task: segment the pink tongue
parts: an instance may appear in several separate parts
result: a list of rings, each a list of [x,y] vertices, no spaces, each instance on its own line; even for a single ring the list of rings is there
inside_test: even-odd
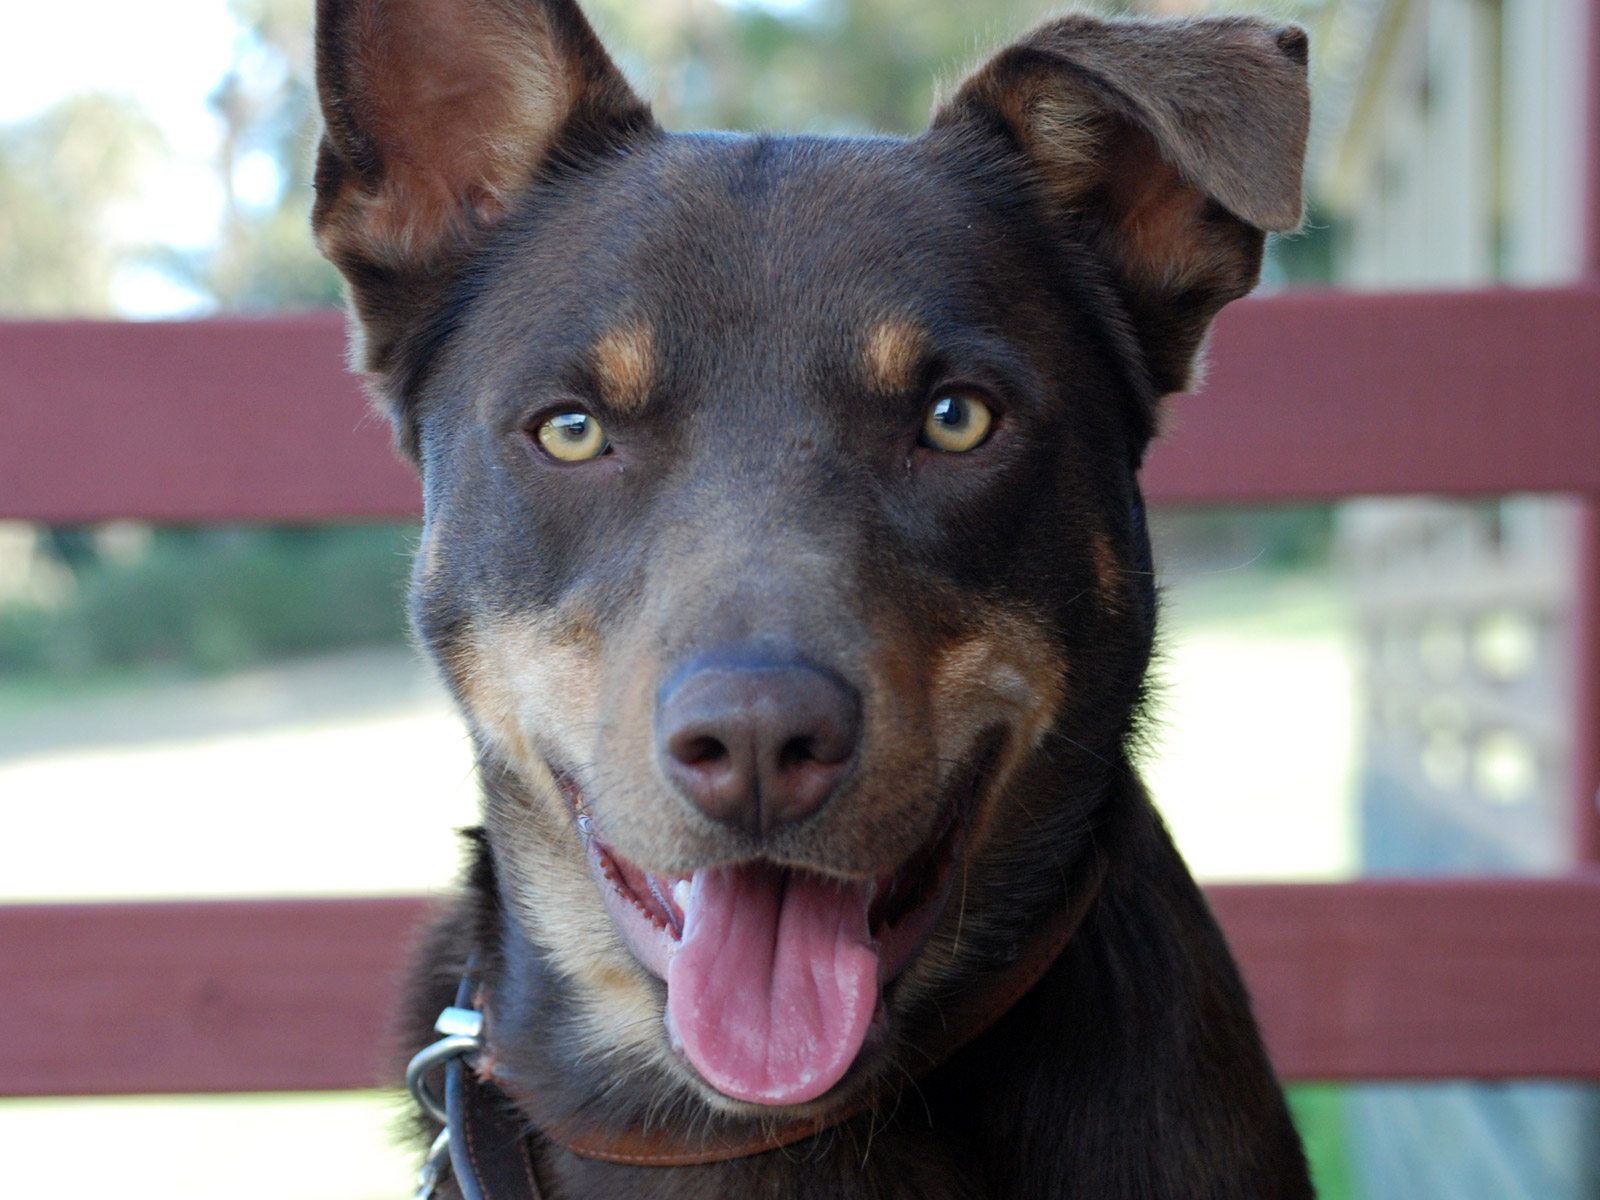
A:
[[[732,1098],[773,1105],[801,1103],[823,1094],[842,1077],[860,1050],[878,1000],[878,965],[866,918],[871,886],[836,882],[767,865],[696,871],[685,908],[684,936],[667,969],[669,1023],[692,1064],[710,1085]]]

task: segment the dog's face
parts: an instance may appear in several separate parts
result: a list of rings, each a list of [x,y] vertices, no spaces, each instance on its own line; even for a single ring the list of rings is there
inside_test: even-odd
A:
[[[328,126],[319,163],[317,234],[350,281],[369,369],[423,473],[427,519],[413,589],[415,622],[469,718],[484,767],[487,827],[509,913],[577,1001],[586,1059],[649,1066],[727,1110],[756,1105],[816,1112],[906,1065],[896,1052],[1051,912],[1129,730],[1150,646],[1153,594],[1135,477],[1161,394],[1182,386],[1212,315],[1255,282],[1264,230],[1295,225],[1304,116],[1303,37],[1237,19],[1174,27],[1064,19],[1005,52],[964,84],[919,139],[850,141],[663,134],[627,88],[571,4],[508,0],[323,0],[319,14],[320,83]]]

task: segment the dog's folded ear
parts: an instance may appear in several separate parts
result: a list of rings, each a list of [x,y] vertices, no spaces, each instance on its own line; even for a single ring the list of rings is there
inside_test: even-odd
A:
[[[365,335],[359,366],[375,374],[392,370],[399,344],[460,255],[471,250],[554,154],[575,154],[653,125],[648,109],[631,91],[573,0],[317,0],[317,84],[325,125],[318,152],[313,227],[319,247],[348,279]]]
[[[1210,322],[1224,304],[1252,290],[1258,278],[1266,231],[1294,231],[1302,218],[1301,174],[1309,119],[1306,36],[1300,29],[1237,16],[1180,21],[1103,20],[1077,14],[1046,24],[1002,51],[967,79],[934,116],[932,134],[1005,138],[1029,159],[1052,214],[1103,258],[1129,312],[1156,393],[1184,390]]]

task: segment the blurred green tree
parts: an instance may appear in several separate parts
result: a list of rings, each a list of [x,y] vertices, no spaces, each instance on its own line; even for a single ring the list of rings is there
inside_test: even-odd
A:
[[[945,0],[816,0],[795,4],[718,3],[711,0],[662,0],[646,5],[623,0],[590,0],[588,8],[608,43],[670,128],[720,127],[836,133],[912,133],[926,124],[937,80],[952,79],[989,50],[1060,7],[1041,0],[993,0],[978,14],[972,5]],[[1111,12],[1127,7],[1112,0],[1091,6]]]
[[[70,97],[29,120],[0,127],[0,316],[106,314],[112,311],[112,283],[119,264],[144,247],[128,244],[114,226],[119,206],[136,193],[142,170],[165,150],[159,131],[135,103],[94,93]]]
[[[312,161],[318,125],[313,81],[312,0],[230,0],[229,9],[244,31],[232,66],[209,99],[223,126],[218,166],[225,201],[220,236],[214,250],[187,263],[187,282],[215,297],[223,309],[266,309],[331,305],[339,301],[340,287],[336,273],[317,254],[309,236]],[[240,185],[248,173],[270,182],[246,195]]]

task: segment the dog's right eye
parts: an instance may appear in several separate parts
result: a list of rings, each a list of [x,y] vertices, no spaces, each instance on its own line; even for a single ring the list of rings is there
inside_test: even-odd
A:
[[[937,399],[927,410],[919,440],[924,445],[944,453],[962,453],[974,449],[987,439],[994,423],[994,415],[989,405],[973,393],[962,390],[951,390]]]
[[[538,425],[535,431],[536,439],[546,454],[560,462],[580,462],[600,457],[608,448],[608,442],[603,429],[598,421],[587,413],[573,411],[560,413],[548,418]]]

